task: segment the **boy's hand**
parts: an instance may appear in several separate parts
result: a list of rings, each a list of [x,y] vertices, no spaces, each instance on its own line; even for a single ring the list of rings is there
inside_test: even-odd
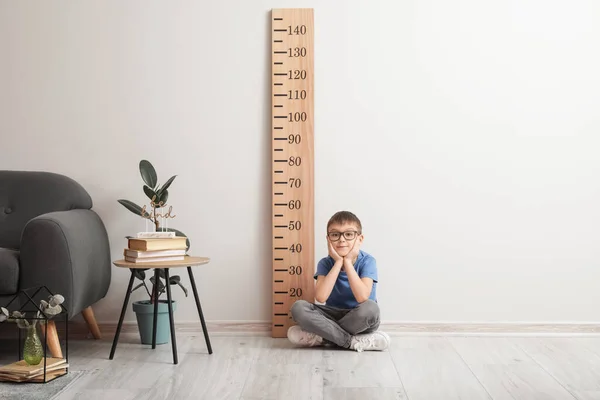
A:
[[[333,247],[333,246],[330,240],[328,238],[328,242],[329,254],[334,260],[334,262],[336,262],[343,261],[343,259],[336,251]]]
[[[357,258],[359,254],[360,250],[361,242],[360,238],[357,238],[352,248],[348,254],[344,257],[344,262],[349,262],[350,265],[353,265],[354,262]]]

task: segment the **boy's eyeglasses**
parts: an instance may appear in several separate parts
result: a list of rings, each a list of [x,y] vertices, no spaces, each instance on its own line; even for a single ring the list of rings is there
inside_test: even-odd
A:
[[[346,231],[342,233],[338,232],[328,232],[327,237],[333,242],[339,241],[342,235],[343,235],[346,240],[354,240],[358,233],[357,231]]]

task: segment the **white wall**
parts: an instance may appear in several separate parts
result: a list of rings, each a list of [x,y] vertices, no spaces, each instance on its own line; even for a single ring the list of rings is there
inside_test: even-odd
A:
[[[384,321],[598,321],[600,217],[599,149],[600,61],[598,49],[600,7],[596,1],[415,1],[127,1],[85,2],[0,1],[0,129],[2,169],[47,170],[67,174],[85,185],[109,231],[113,258],[120,258],[126,236],[143,228],[143,223],[117,203],[118,197],[144,202],[137,166],[142,157],[155,163],[161,180],[178,173],[169,198],[178,217],[173,224],[193,238],[193,253],[213,258],[211,264],[195,272],[208,320],[270,320],[270,33],[269,10],[273,7],[315,7],[316,199],[317,257],[325,256],[324,225],[331,214],[340,209],[351,209],[362,219],[366,238],[364,249],[377,257],[380,273],[379,297]],[[117,321],[129,272],[115,269],[108,297],[95,307],[98,321]],[[177,310],[177,321],[198,321],[191,297]],[[184,298],[177,287],[174,296]],[[140,290],[132,298],[144,298]]]

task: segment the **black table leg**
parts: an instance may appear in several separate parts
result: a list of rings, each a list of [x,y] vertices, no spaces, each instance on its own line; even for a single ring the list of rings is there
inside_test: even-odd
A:
[[[121,313],[119,321],[111,350],[110,357],[111,361],[113,359],[116,348],[120,334],[124,317],[129,300],[134,281],[135,276],[134,271],[130,269],[131,275],[126,294]]]
[[[170,290],[169,275],[168,268],[164,269],[165,274],[166,288],[167,294],[169,315],[172,346],[173,354],[173,360],[174,364],[178,364],[177,349],[174,322],[172,306],[171,289]]]
[[[202,326],[205,339],[209,354],[212,354],[212,349],[205,321],[201,307],[195,281],[191,267],[188,266],[187,268],[189,275],[194,295]]]
[[[157,328],[158,306],[158,292],[160,279],[159,276],[159,269],[155,267],[154,274],[154,282],[153,291],[154,307],[153,324],[152,345],[152,349],[156,349],[156,338]]]

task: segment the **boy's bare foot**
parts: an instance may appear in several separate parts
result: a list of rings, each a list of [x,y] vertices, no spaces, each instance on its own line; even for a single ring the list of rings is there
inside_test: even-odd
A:
[[[288,329],[287,336],[290,341],[294,344],[309,347],[319,346],[323,345],[323,338],[313,333],[305,331],[298,325],[294,325]]]
[[[353,337],[351,342],[350,349],[354,350],[358,352],[367,351],[382,351],[388,348],[390,343],[390,337],[386,333],[379,331],[374,332],[365,334],[360,334]]]

